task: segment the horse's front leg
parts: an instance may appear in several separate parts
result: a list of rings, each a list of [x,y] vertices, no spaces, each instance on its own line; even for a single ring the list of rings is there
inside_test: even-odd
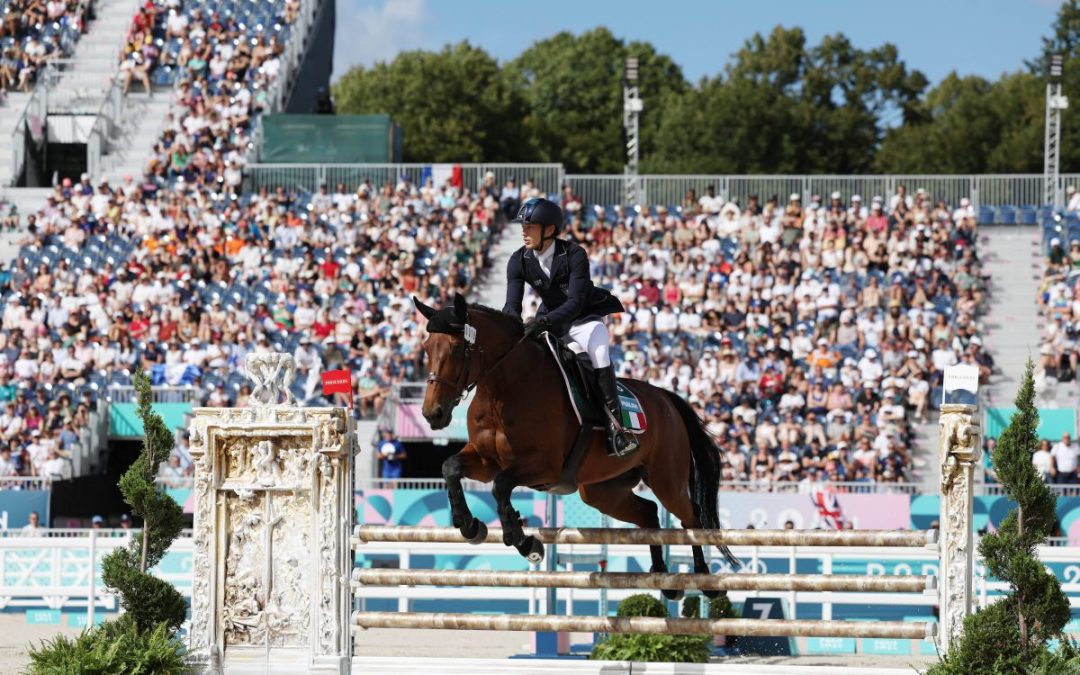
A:
[[[487,532],[486,525],[474,517],[467,504],[461,482],[462,477],[466,477],[485,482],[491,481],[496,467],[479,455],[475,446],[469,443],[458,453],[450,457],[443,463],[442,472],[447,484],[453,526],[457,528],[469,543],[480,544],[486,540]]]
[[[522,525],[522,519],[520,513],[514,509],[511,503],[511,496],[513,489],[519,485],[520,481],[511,470],[506,470],[495,475],[493,493],[503,529],[503,541],[505,545],[515,547],[521,555],[532,563],[538,563],[542,561],[544,556],[544,546],[536,537],[525,535]]]

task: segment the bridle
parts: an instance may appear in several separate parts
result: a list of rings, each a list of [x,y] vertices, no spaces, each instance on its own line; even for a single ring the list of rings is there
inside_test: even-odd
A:
[[[514,350],[525,339],[524,335],[518,340],[488,368],[484,369],[484,349],[477,344],[476,339],[477,335],[476,328],[470,324],[466,318],[466,322],[463,326],[461,334],[464,340],[463,358],[465,362],[463,377],[464,384],[453,382],[439,375],[433,371],[429,372],[426,380],[428,384],[437,383],[452,389],[456,394],[453,403],[454,408],[476,387],[478,383],[494,371]],[[480,357],[480,374],[470,383],[470,374],[472,367],[474,353]]]

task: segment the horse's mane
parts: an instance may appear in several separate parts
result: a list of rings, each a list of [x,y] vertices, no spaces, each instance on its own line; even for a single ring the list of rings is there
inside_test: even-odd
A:
[[[515,331],[519,332],[523,330],[523,324],[520,318],[497,309],[478,304],[469,304],[469,312],[475,311],[493,319],[499,326],[509,331]]]

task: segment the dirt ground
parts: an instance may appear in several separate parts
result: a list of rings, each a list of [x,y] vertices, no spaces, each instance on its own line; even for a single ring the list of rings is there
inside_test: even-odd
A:
[[[358,635],[355,644],[356,655],[414,657],[462,657],[499,659],[529,653],[531,649],[529,634],[509,632],[388,629],[370,629]],[[22,672],[28,664],[27,652],[30,646],[60,634],[71,636],[77,635],[81,629],[58,625],[30,625],[22,614],[0,614],[0,673],[14,675]],[[737,662],[751,664],[778,664],[818,666],[824,670],[830,667],[891,667],[907,669],[913,673],[915,668],[922,669],[934,662],[935,658],[926,656],[815,655],[790,657],[740,657]],[[737,661],[732,659],[723,661],[730,664]]]

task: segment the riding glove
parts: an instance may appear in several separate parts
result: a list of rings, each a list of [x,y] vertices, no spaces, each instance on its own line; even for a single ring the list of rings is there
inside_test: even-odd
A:
[[[550,322],[546,316],[542,316],[533,319],[526,323],[524,327],[524,333],[525,337],[534,337],[545,331],[550,330]]]

